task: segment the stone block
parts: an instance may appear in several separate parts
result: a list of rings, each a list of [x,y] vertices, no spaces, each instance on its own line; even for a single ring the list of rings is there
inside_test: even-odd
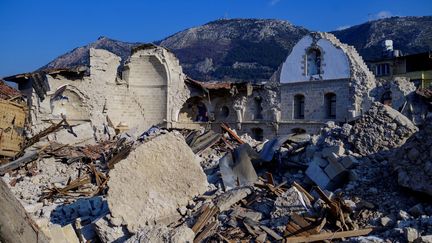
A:
[[[360,163],[359,162],[354,156],[353,156],[349,155],[344,157],[340,160],[340,162],[344,168],[348,169],[352,168]]]
[[[78,243],[79,241],[79,240],[76,234],[74,229],[71,224],[62,227],[63,234],[66,241],[66,242],[71,243]],[[56,240],[55,242],[57,242]]]
[[[312,161],[318,164],[321,168],[325,168],[329,163],[326,159],[324,159],[319,155],[315,155],[312,159]]]
[[[322,154],[323,158],[326,158],[330,156],[332,152],[338,156],[342,156],[345,152],[345,148],[344,150],[343,145],[336,145],[328,147],[327,147],[322,150]]]
[[[330,182],[330,179],[326,174],[320,167],[318,163],[314,161],[312,161],[309,165],[309,166],[305,172],[308,177],[319,186],[322,188],[326,188]]]
[[[332,163],[338,163],[339,161],[339,156],[332,152],[327,158],[328,161]]]
[[[408,227],[404,229],[404,232],[407,242],[414,242],[414,240],[416,240],[419,236],[419,231],[418,233],[417,229],[410,227]]]
[[[156,137],[149,141],[139,146],[125,159],[116,164],[114,169],[109,172],[110,179],[108,183],[109,189],[107,197],[109,208],[112,216],[116,218],[121,218],[131,232],[135,231],[148,222],[167,220],[176,220],[172,217],[178,217],[177,208],[187,205],[190,199],[205,192],[208,185],[206,176],[199,163],[196,156],[180,134],[172,133],[168,133]]]
[[[69,132],[69,130],[64,129],[60,130],[57,132],[49,135],[49,137],[59,143],[64,144],[74,144],[78,145],[95,144],[94,132],[91,123],[87,122],[84,123],[76,126],[72,127],[73,133]]]
[[[329,164],[324,170],[327,175],[330,179],[331,180],[337,182],[341,180],[346,174],[347,176],[347,171],[340,163],[329,160]]]

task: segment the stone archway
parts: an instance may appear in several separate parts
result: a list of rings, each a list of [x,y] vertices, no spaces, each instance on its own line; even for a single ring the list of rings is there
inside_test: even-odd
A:
[[[178,120],[180,122],[186,122],[184,123],[193,122],[205,122],[209,121],[208,111],[207,107],[203,101],[204,100],[200,97],[191,97],[185,102],[180,110]]]

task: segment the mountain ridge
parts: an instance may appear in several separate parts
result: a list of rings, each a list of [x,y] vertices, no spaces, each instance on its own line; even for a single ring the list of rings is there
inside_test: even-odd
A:
[[[197,26],[180,31],[154,43],[165,47],[173,52],[179,59],[185,73],[195,79],[206,81],[218,80],[233,81],[247,81],[256,82],[266,80],[273,74],[284,60],[298,40],[311,31],[303,27],[295,25],[285,20],[271,19],[238,19],[222,19],[211,21],[203,25]],[[365,60],[375,59],[381,55],[381,44],[384,39],[393,39],[395,49],[400,49],[405,54],[410,54],[432,50],[432,16],[423,16],[421,17],[394,17],[370,21],[344,29],[330,32],[343,42],[355,47]],[[121,57],[123,65],[130,55],[132,47],[144,43],[136,42],[132,43],[101,37],[96,41],[84,46],[76,48],[60,56],[40,69],[57,68],[69,68],[81,65],[89,65],[89,48],[99,48],[107,50]]]

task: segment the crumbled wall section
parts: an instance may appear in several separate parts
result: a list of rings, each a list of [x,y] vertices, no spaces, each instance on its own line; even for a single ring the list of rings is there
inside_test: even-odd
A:
[[[357,116],[360,115],[362,111],[364,112],[368,110],[373,100],[369,95],[369,93],[376,85],[375,75],[370,71],[362,58],[353,46],[350,46],[339,41],[333,34],[322,32],[315,32],[311,34],[315,38],[319,38],[328,40],[335,46],[343,51],[347,55],[350,64],[351,72],[351,83],[350,92],[352,96],[352,101],[353,103],[351,108],[357,113],[353,116]]]
[[[398,181],[399,185],[409,188],[412,190],[425,193],[432,197],[432,119],[429,119],[419,131],[409,138],[403,146],[396,150],[390,158],[390,160],[398,174]]]
[[[34,92],[31,98],[32,100],[31,114],[33,126],[33,132],[37,133],[51,124],[49,120],[61,120],[61,114],[65,114],[67,119],[72,125],[88,122],[95,128],[95,138],[101,137],[104,131],[105,125],[115,126],[124,125],[131,129],[135,127],[137,132],[146,131],[151,125],[167,125],[171,122],[177,120],[179,110],[190,94],[184,82],[185,77],[178,60],[172,53],[161,47],[155,47],[136,50],[127,62],[122,78],[118,76],[118,70],[121,61],[120,57],[106,50],[90,48],[90,75],[79,79],[75,79],[58,74],[47,75],[47,79],[51,89],[43,101]],[[62,94],[65,98],[58,100],[51,100],[57,90],[66,85],[66,89]]]
[[[115,168],[109,172],[110,179],[108,183],[109,188],[107,197],[109,207],[113,217],[121,219],[127,226],[129,230],[136,231],[140,226],[144,226],[147,222],[151,223],[155,221],[162,220],[176,214],[176,210],[181,206],[185,206],[192,197],[204,193],[207,189],[207,179],[194,154],[186,143],[181,135],[171,133],[159,136],[148,142],[139,146],[124,160],[115,165]]]
[[[337,109],[335,121],[342,121],[349,120],[360,115],[364,112],[368,110],[371,104],[375,100],[370,95],[371,90],[375,89],[376,83],[375,76],[370,71],[354,47],[342,43],[332,34],[320,32],[314,32],[304,37],[295,47],[285,62],[274,75],[271,79],[269,83],[276,83],[281,86],[280,90],[282,119],[284,121],[293,121],[293,115],[292,103],[295,95],[290,87],[295,87],[295,92],[305,96],[305,104],[309,103],[309,108],[305,108],[305,120],[326,121],[326,116],[316,109],[323,109],[325,92],[330,93],[335,93],[337,96],[337,106],[344,110]],[[319,48],[322,54],[321,67],[320,73],[309,77],[305,74],[305,70],[300,70],[306,68],[306,53],[311,48]],[[326,82],[339,80],[346,83],[345,87],[338,87],[332,90],[330,84],[327,85]],[[321,87],[322,90],[310,91],[311,86],[316,87]],[[335,60],[327,60],[334,55]],[[293,79],[293,76],[298,77],[299,80]],[[341,93],[341,88],[347,91]],[[307,117],[307,113],[312,114]],[[332,52],[332,55],[326,52]],[[340,93],[342,97],[338,98]]]
[[[361,155],[369,155],[384,150],[392,149],[403,145],[410,136],[418,130],[416,126],[406,117],[402,114],[390,107],[382,104],[378,102],[374,102],[369,110],[358,120],[352,128],[351,133],[348,140]]]
[[[169,122],[173,121],[177,121],[179,112],[182,106],[190,96],[190,92],[186,87],[184,81],[186,77],[183,73],[178,59],[170,52],[164,48],[156,46],[149,46],[146,48],[138,48],[134,51],[126,65],[122,75],[124,80],[127,84],[141,106],[145,116],[147,125],[150,126],[165,121]]]

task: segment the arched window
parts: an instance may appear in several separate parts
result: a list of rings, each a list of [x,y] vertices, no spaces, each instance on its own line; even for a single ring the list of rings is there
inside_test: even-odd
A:
[[[227,118],[229,115],[230,111],[228,107],[226,106],[222,106],[219,111],[219,118]]]
[[[254,116],[256,120],[260,120],[263,119],[262,110],[263,110],[262,105],[262,98],[258,96],[254,98],[254,104],[255,112]]]
[[[307,53],[307,59],[306,72],[308,76],[316,75],[321,73],[321,52],[320,50],[316,48],[311,48]]]
[[[328,93],[326,94],[325,95],[325,100],[326,118],[329,119],[335,119],[336,117],[336,94],[332,93]]]
[[[179,117],[178,120],[182,122],[207,122],[209,119],[207,109],[204,103],[202,102],[202,98],[198,97],[191,97],[184,103],[179,113]]]
[[[305,99],[304,95],[300,94],[298,94],[294,96],[294,118],[297,119],[304,119],[304,103]]]

